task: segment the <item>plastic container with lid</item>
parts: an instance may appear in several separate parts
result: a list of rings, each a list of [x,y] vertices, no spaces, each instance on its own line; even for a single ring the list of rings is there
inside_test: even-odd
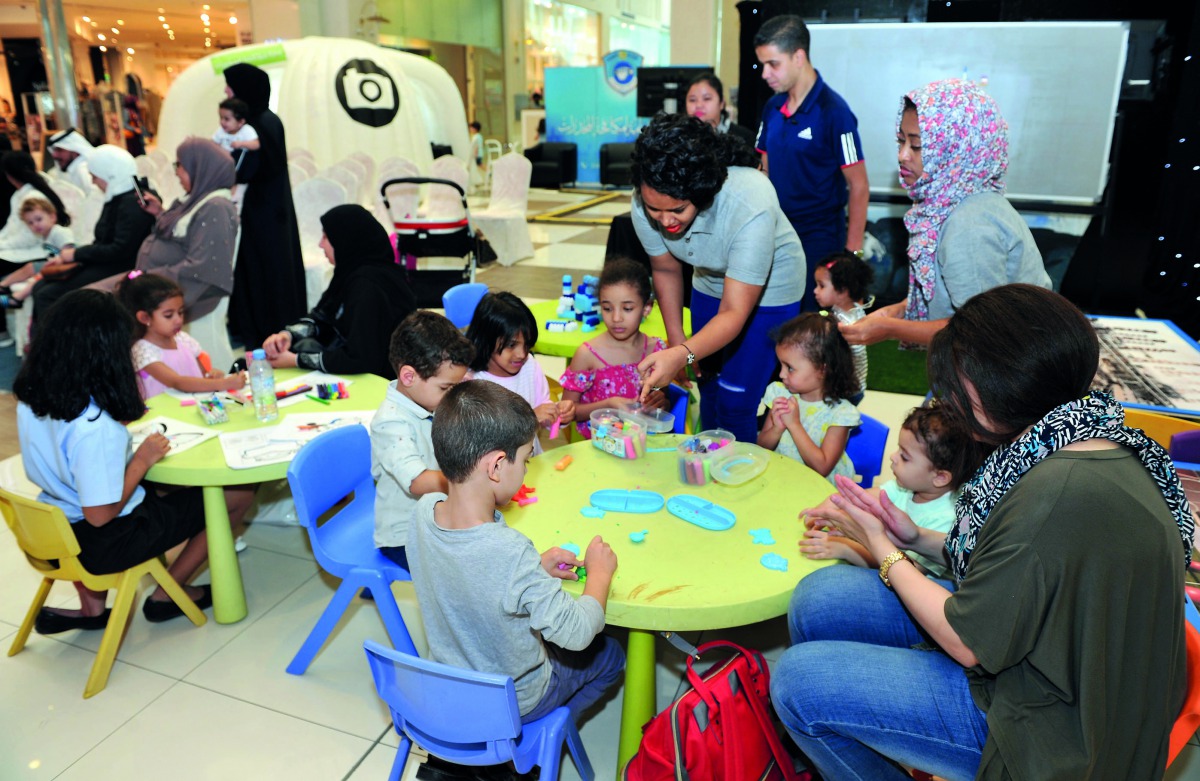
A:
[[[646,447],[646,426],[636,415],[611,408],[602,408],[592,412],[590,416],[591,442],[595,447],[620,458],[635,459],[644,455]]]
[[[689,485],[707,485],[713,478],[711,471],[712,461],[719,456],[731,451],[737,439],[732,432],[721,429],[709,429],[689,437],[677,447],[679,474],[680,481]]]
[[[649,434],[669,433],[674,429],[675,415],[667,410],[649,407],[643,407],[639,405],[629,410],[628,414],[636,416]]]
[[[735,443],[732,447],[722,448],[713,457],[710,469],[712,478],[722,484],[734,486],[743,484],[761,475],[769,465],[769,453],[754,443]]]

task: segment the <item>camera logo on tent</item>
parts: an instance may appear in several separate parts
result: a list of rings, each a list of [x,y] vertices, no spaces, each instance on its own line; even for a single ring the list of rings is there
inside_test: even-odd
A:
[[[335,77],[335,88],[338,100],[350,118],[360,123],[373,127],[387,126],[395,117],[399,108],[399,95],[395,82],[387,72],[371,59],[352,59],[343,65]]]

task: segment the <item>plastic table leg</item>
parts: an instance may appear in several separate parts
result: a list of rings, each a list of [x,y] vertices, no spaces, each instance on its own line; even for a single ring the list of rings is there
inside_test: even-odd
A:
[[[624,691],[618,752],[618,781],[621,770],[638,749],[642,733],[642,728],[656,713],[655,632],[630,628],[628,638]]]
[[[207,486],[202,489],[206,523],[209,565],[213,589],[214,615],[216,622],[224,624],[236,623],[246,617],[248,613],[240,569],[234,544],[223,486]]]

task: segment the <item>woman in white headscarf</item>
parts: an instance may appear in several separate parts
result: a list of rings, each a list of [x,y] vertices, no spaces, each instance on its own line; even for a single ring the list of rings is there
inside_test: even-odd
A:
[[[44,279],[34,288],[34,320],[69,291],[83,287],[115,274],[133,270],[140,246],[154,225],[154,217],[141,208],[134,190],[134,179],[137,174],[134,158],[125,150],[112,145],[101,145],[88,153],[86,161],[94,183],[104,194],[104,205],[95,227],[92,245],[63,249],[57,262],[48,262],[42,271]]]

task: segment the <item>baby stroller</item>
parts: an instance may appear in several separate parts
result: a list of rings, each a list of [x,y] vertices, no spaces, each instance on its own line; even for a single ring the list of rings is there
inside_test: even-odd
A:
[[[465,189],[456,182],[446,179],[423,177],[402,177],[385,180],[380,189],[383,204],[394,226],[393,242],[396,252],[397,263],[404,265],[418,308],[437,308],[442,306],[442,295],[449,288],[465,282],[474,282],[477,260],[480,253],[479,241],[471,225]],[[432,257],[466,258],[463,268],[417,270],[417,259]],[[418,214],[418,188],[426,184],[430,192],[425,215]],[[395,185],[412,185],[398,195],[389,200],[388,189]]]

